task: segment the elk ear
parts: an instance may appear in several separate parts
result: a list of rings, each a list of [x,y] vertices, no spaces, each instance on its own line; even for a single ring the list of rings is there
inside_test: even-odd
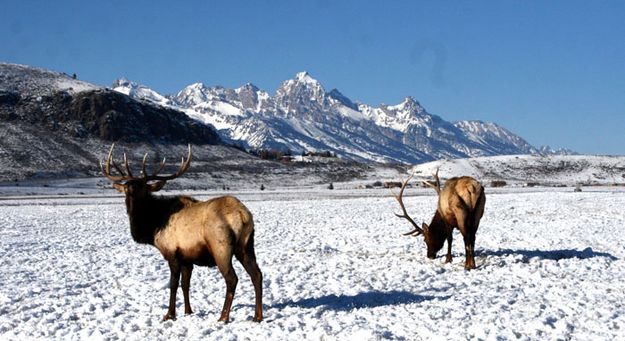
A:
[[[126,186],[123,184],[117,183],[113,183],[113,187],[119,192],[122,193],[126,193]]]
[[[148,184],[148,190],[151,192],[155,192],[161,190],[166,183],[166,181],[159,181],[152,184]]]

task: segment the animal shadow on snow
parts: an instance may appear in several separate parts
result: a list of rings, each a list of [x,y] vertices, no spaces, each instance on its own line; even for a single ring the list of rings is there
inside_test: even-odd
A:
[[[371,308],[391,305],[417,303],[437,299],[444,299],[449,298],[444,296],[424,296],[405,291],[391,291],[387,292],[374,291],[370,292],[365,292],[354,295],[330,295],[314,298],[310,298],[294,301],[289,301],[282,303],[272,305],[272,308],[282,309],[286,307],[319,308],[322,312],[327,310],[340,311],[348,311],[359,308]]]
[[[503,249],[494,251],[490,250],[483,250],[477,253],[478,256],[497,256],[520,255],[524,258],[521,260],[525,262],[530,259],[535,258],[546,260],[557,260],[577,258],[582,260],[597,257],[604,257],[612,261],[618,260],[618,258],[609,253],[595,251],[589,247],[582,250],[571,249],[551,250],[545,250]]]

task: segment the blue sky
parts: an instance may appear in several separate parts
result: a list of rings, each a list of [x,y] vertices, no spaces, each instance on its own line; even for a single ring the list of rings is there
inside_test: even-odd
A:
[[[399,103],[405,96],[413,96],[432,113],[451,121],[473,119],[496,122],[538,146],[567,147],[582,153],[625,155],[625,1],[214,1],[16,1],[4,2],[0,14],[0,61],[25,64],[76,74],[80,79],[108,86],[117,78],[126,77],[165,94],[173,93],[194,82],[235,87],[251,82],[271,93],[285,80],[304,70],[320,81],[328,91],[335,87],[352,99],[372,105]]]

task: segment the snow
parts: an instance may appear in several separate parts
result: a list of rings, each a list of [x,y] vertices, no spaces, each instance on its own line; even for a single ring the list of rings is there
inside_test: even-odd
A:
[[[361,121],[366,119],[366,117],[360,112],[352,109],[343,105],[339,105],[336,109],[338,113],[346,117],[348,117],[357,121]]]
[[[317,85],[318,83],[318,81],[311,77],[309,73],[305,71],[304,71],[297,73],[295,79],[298,81],[309,84],[313,85]]]
[[[63,91],[67,91],[73,94],[85,91],[91,91],[101,89],[101,87],[90,83],[85,82],[67,78],[60,78],[55,81],[54,87],[59,90]]]
[[[161,322],[168,300],[168,267],[154,247],[135,244],[131,239],[122,197],[111,192],[86,196],[0,198],[0,340],[45,339],[242,339],[292,340],[297,339],[405,339],[409,340],[520,339],[622,340],[625,323],[625,236],[622,232],[625,191],[615,187],[603,187],[575,194],[571,188],[548,189],[487,189],[486,211],[476,239],[476,271],[463,270],[464,252],[460,236],[456,232],[453,245],[454,263],[444,264],[443,251],[436,260],[427,260],[423,240],[399,235],[410,228],[406,222],[393,216],[398,206],[387,190],[341,190],[303,189],[235,193],[253,212],[256,224],[256,252],[264,278],[264,322],[253,324],[253,292],[250,279],[239,264],[234,262],[239,281],[229,325],[217,322],[226,289],[218,270],[196,267],[190,287],[194,315],[180,317],[175,321]],[[436,203],[433,190],[409,189],[405,201],[410,214],[419,221],[430,219]],[[217,193],[201,193],[198,197],[205,200]],[[181,311],[182,299],[179,294],[178,307]]]
[[[88,91],[102,89],[100,86],[72,78],[67,74],[24,65],[0,62],[0,79],[4,80],[3,86],[6,90],[18,92],[23,96],[26,95],[36,97],[53,94],[54,92],[63,91],[74,94],[84,91]]]
[[[197,111],[193,109],[184,109],[183,111],[190,117],[201,122],[205,124],[210,124],[218,130],[232,129],[235,127],[231,123],[227,122],[225,118],[220,116],[214,115],[210,115]]]
[[[122,79],[118,79],[114,85],[113,90],[140,100],[146,100],[157,104],[166,107],[172,107],[171,101],[166,97],[161,95],[155,91],[143,85],[132,82],[124,78],[120,78]]]
[[[217,111],[225,115],[232,116],[244,116],[242,110],[228,103],[220,101],[210,101],[196,107],[198,108],[202,108],[205,106],[215,111]]]
[[[510,183],[523,184],[530,182],[538,182],[544,184],[572,185],[579,184],[622,184],[625,180],[625,156],[570,155],[504,155],[498,156],[459,159],[441,160],[415,165],[412,170],[417,176],[428,177],[439,167],[441,178],[459,174],[473,176],[485,181],[504,180]]]

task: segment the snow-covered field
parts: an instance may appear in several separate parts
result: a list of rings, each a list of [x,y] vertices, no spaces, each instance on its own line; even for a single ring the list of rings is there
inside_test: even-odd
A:
[[[574,194],[571,188],[531,190],[487,189],[486,211],[476,241],[476,271],[463,270],[464,252],[460,235],[454,237],[454,263],[443,265],[443,251],[436,260],[426,260],[423,240],[399,235],[410,227],[392,214],[398,206],[387,190],[298,190],[237,193],[255,215],[257,257],[264,276],[264,322],[253,323],[253,291],[249,277],[238,263],[234,265],[240,279],[229,324],[217,323],[225,292],[225,283],[216,269],[196,268],[191,285],[191,297],[195,315],[181,316],[175,321],[161,322],[167,303],[169,269],[155,248],[136,244],[131,239],[122,196],[101,195],[39,198],[0,198],[0,340],[53,339],[125,339],[300,340],[437,339],[606,340],[625,339],[625,214],[625,191],[606,187]],[[429,221],[435,207],[433,190],[411,189],[404,201],[415,219]],[[181,314],[182,296],[178,295],[178,310]]]

